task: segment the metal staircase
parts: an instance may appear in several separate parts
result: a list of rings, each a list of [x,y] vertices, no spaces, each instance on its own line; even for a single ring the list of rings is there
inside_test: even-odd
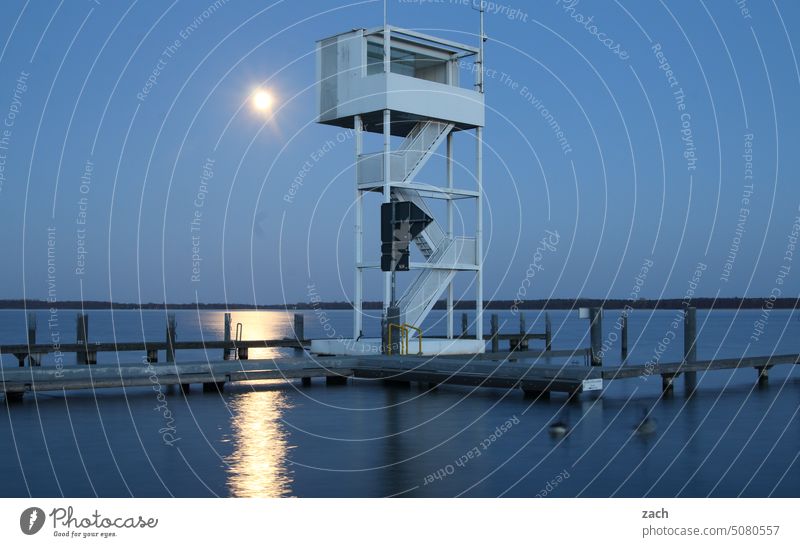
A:
[[[459,264],[475,264],[475,240],[466,238],[450,238],[435,219],[413,240],[427,262],[422,270],[405,292],[398,302],[404,323],[419,328],[426,317],[455,275]],[[454,128],[454,124],[427,119],[415,125],[398,148],[390,153],[391,195],[393,200],[412,202],[432,218],[433,216],[425,200],[416,189],[402,185],[410,184]],[[361,154],[358,166],[358,179],[360,183],[383,183],[383,153]]]

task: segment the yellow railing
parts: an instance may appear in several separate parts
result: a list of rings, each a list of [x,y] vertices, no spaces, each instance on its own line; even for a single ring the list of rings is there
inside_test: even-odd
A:
[[[391,323],[388,327],[388,343],[387,354],[391,356],[393,347],[392,340],[392,333],[396,328],[399,332],[400,338],[400,342],[399,355],[409,355],[409,332],[412,330],[417,332],[418,336],[418,355],[422,355],[422,330],[407,323],[399,324]]]

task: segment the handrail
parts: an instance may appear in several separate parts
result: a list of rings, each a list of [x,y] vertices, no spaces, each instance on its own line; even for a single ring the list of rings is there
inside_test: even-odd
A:
[[[392,355],[392,333],[393,329],[397,329],[400,334],[400,346],[399,355],[409,355],[409,331],[413,330],[418,333],[418,355],[422,355],[422,330],[419,328],[407,323],[402,324],[390,323],[388,326],[388,342],[387,355]]]
[[[406,338],[405,347],[405,352],[407,355],[407,330],[404,325],[393,323],[388,324],[388,340],[387,355],[392,355],[392,332],[393,328],[399,329],[400,335],[400,349],[399,354],[402,355],[404,354],[403,341],[404,334]]]
[[[421,328],[419,328],[405,322],[402,326],[405,328],[406,344],[406,354],[408,354],[409,342],[409,330],[413,330],[417,331],[418,335],[418,355],[422,355],[422,332]]]

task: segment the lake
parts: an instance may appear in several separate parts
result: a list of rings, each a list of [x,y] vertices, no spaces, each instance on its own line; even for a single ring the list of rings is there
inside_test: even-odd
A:
[[[590,496],[797,496],[800,491],[800,370],[783,365],[771,369],[769,385],[758,387],[754,369],[701,373],[696,394],[687,398],[680,378],[673,397],[661,398],[660,377],[609,382],[602,394],[583,394],[576,403],[555,394],[548,402],[526,400],[520,391],[445,387],[432,391],[365,380],[351,381],[345,386],[327,386],[322,379],[305,388],[298,382],[257,382],[226,385],[224,393],[205,393],[196,385],[187,397],[178,389],[164,388],[177,440],[171,446],[162,442],[164,419],[155,393],[149,388],[27,395],[23,404],[0,404],[0,495],[48,497],[277,496],[323,497],[428,496]],[[698,310],[698,359],[800,352],[800,314],[787,310],[772,310],[760,335],[753,328],[762,310]],[[677,310],[632,312],[629,319],[629,363],[645,363],[664,339],[660,362],[680,360],[683,351],[682,328],[672,329]],[[89,341],[164,341],[166,316],[163,311],[90,311]],[[292,337],[292,313],[281,311],[233,311],[233,324],[241,322],[245,340]],[[178,340],[222,339],[223,311],[176,311]],[[588,322],[575,311],[551,311],[554,350],[588,346]],[[351,334],[351,311],[303,310],[306,338]],[[48,343],[56,332],[66,344],[75,340],[75,311],[58,310],[56,324],[48,324],[48,311],[38,310],[38,342]],[[23,310],[1,310],[0,343],[25,343],[26,323]],[[620,310],[604,311],[605,363],[619,364],[615,325]],[[221,350],[177,351],[177,362],[221,359]],[[498,313],[503,331],[519,330],[519,318],[509,312],[486,312],[484,332],[489,332],[489,314]],[[651,409],[658,426],[651,435],[633,433],[644,409]],[[142,354],[98,354],[100,364],[141,363]],[[572,427],[568,436],[554,439],[548,432],[548,425],[560,418]],[[444,333],[443,312],[433,311],[425,326],[427,333]],[[259,349],[250,351],[250,359],[296,355],[293,350]],[[544,314],[528,310],[525,318],[535,331],[544,331]],[[379,319],[374,315],[365,320],[365,336],[379,336]],[[3,355],[2,367],[17,367],[14,356]],[[66,366],[76,366],[74,353],[66,355]],[[51,355],[42,366],[54,366]]]

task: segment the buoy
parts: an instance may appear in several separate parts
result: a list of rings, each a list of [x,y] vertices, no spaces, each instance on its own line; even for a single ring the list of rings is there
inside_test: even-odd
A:
[[[549,425],[548,431],[550,435],[556,437],[560,437],[565,435],[569,432],[570,428],[566,422],[562,420],[558,420]]]
[[[638,424],[635,429],[636,433],[644,435],[652,433],[656,431],[657,426],[657,422],[653,417],[649,416],[649,411],[645,408],[643,408],[643,416]]]

